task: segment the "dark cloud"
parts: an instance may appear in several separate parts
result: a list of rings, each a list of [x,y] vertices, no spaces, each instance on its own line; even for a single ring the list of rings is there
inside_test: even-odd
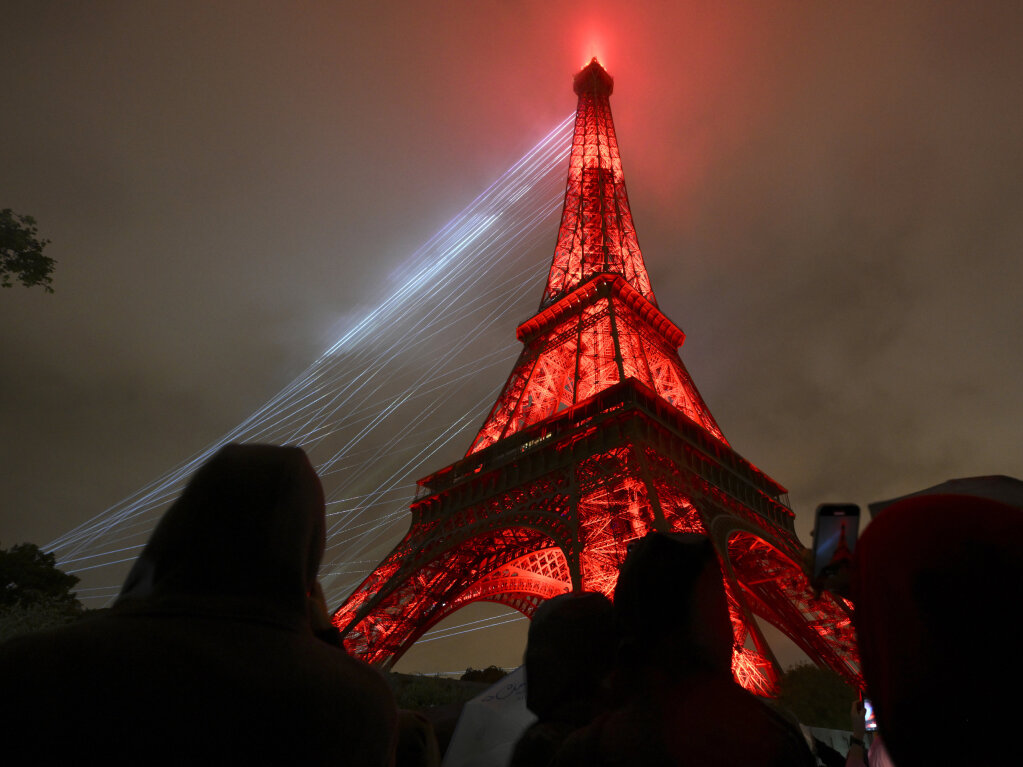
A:
[[[1021,475],[1019,297],[1023,291],[1023,141],[1023,65],[1018,4],[630,3],[505,2],[401,3],[356,7],[334,3],[29,4],[6,10],[0,36],[2,206],[35,215],[58,263],[53,297],[15,288],[0,295],[0,439],[5,479],[0,541],[46,541],[114,503],[215,439],[283,386],[386,290],[407,256],[574,108],[570,75],[595,51],[617,79],[612,103],[638,232],[662,308],[690,334],[682,355],[733,447],[790,488],[805,541],[816,502],[845,499],[864,504],[954,477],[988,472]],[[500,331],[511,340],[518,314]]]

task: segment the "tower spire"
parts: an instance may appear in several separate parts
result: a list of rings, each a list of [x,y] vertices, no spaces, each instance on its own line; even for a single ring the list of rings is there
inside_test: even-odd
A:
[[[552,264],[538,314],[520,325],[516,335],[525,345],[516,366],[467,454],[475,453],[625,380],[634,378],[723,444],[728,444],[677,353],[686,335],[658,310],[632,221],[609,102],[614,80],[595,58],[573,78],[578,104],[562,218]]]
[[[604,273],[619,274],[645,298],[657,306],[638,242],[629,205],[609,101],[613,88],[613,78],[594,57],[590,63],[575,75],[573,83],[578,102],[564,206],[553,260],[540,308],[546,308],[593,276]]]

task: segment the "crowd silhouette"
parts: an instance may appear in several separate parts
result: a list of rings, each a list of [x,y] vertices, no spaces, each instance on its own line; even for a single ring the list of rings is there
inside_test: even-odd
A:
[[[863,676],[884,740],[867,741],[860,705],[852,711],[850,747],[845,755],[816,753],[796,722],[735,684],[731,671],[733,639],[718,557],[711,540],[699,535],[653,532],[634,542],[620,570],[613,602],[596,593],[569,593],[541,604],[531,623],[525,656],[526,704],[538,719],[518,740],[511,767],[652,765],[800,767],[814,765],[998,765],[1015,763],[1011,737],[1019,675],[1004,622],[1022,598],[1023,510],[974,495],[911,496],[890,506],[868,526],[855,552],[851,583]],[[205,463],[160,521],[112,607],[67,626],[11,640],[0,647],[0,712],[7,764],[46,761],[46,755],[108,762],[387,765],[440,766],[442,754],[428,717],[400,710],[381,674],[347,655],[328,616],[316,576],[324,548],[324,500],[319,480],[301,448],[230,444]]]

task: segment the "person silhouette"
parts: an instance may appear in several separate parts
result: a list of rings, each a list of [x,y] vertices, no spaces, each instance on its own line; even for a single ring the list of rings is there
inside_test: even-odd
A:
[[[539,719],[523,733],[516,745],[509,767],[541,767],[552,763],[562,743],[571,732],[587,724],[607,709],[609,702],[605,682],[612,667],[615,645],[612,603],[602,594],[591,592],[571,592],[553,597],[540,605],[530,623],[525,655],[526,705]]]
[[[855,623],[864,679],[887,750],[898,767],[950,764],[996,765],[1017,763],[1018,750],[1005,735],[1016,723],[1015,697],[1019,681],[1006,630],[1012,611],[1023,602],[1023,580],[1019,568],[1023,557],[1023,510],[984,498],[965,495],[914,495],[887,506],[866,528],[855,550],[852,589]]]
[[[49,754],[124,763],[143,760],[149,763],[280,763],[386,765],[393,763],[397,714],[392,694],[379,674],[314,634],[316,578],[325,543],[324,500],[319,480],[301,448],[260,445],[228,445],[202,466],[160,521],[129,574],[113,608],[69,626],[16,639],[0,647],[0,718],[5,728],[5,757],[14,765]]]
[[[617,708],[567,738],[555,763],[558,767],[649,765],[736,767],[754,764],[769,767],[810,767],[816,763],[801,732],[734,682],[731,667],[734,641],[720,566],[712,543],[705,535],[652,532],[635,543],[623,563],[614,594],[614,617],[619,640],[613,686]]]

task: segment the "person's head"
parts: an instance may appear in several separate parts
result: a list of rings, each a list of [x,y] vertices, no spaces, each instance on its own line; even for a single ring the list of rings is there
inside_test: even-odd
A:
[[[609,671],[613,660],[615,647],[611,601],[601,594],[590,592],[574,592],[553,597],[540,605],[533,617],[529,629],[525,659],[527,682],[527,707],[543,719],[559,706],[569,700],[599,696],[601,683]]]
[[[439,745],[432,723],[425,715],[418,711],[399,709],[395,761],[396,767],[439,767],[441,760]]]
[[[234,597],[269,601],[288,610],[305,613],[305,598],[313,587],[324,548],[324,501],[320,481],[301,448],[264,445],[229,445],[221,449],[196,472],[177,501],[165,513],[123,586],[120,603],[170,595]]]
[[[671,661],[672,665],[696,668],[730,675],[733,644],[733,636],[719,562],[713,544],[706,536],[695,534],[669,534],[654,532],[635,542],[623,564],[615,591],[614,611],[616,627],[626,655],[636,654],[637,661],[657,665]]]
[[[887,746],[899,767],[940,763],[1000,763],[994,753],[983,756],[985,749],[998,749],[1000,727],[1007,726],[1011,705],[1003,702],[1017,695],[1012,631],[1008,628],[1014,612],[1023,599],[1023,511],[989,500],[970,496],[936,495],[910,497],[889,507],[867,527],[856,549],[853,583],[854,612],[863,674]]]

